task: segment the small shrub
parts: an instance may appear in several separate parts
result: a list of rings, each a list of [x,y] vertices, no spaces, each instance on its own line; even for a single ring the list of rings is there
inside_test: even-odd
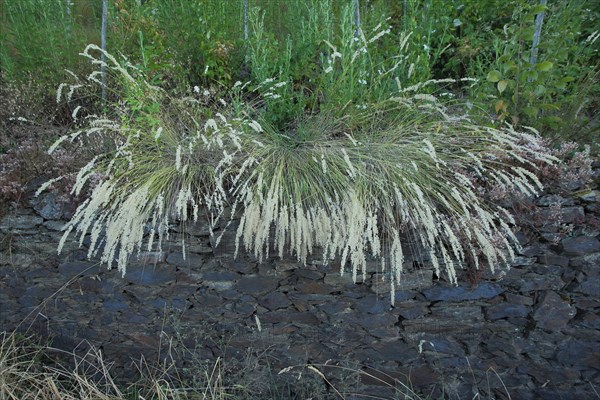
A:
[[[248,85],[236,84],[230,97],[216,100],[208,109],[196,98],[175,99],[132,74],[108,54],[108,69],[119,76],[126,89],[126,100],[117,104],[115,119],[91,117],[87,126],[58,140],[50,149],[51,153],[65,140],[85,142],[96,136],[113,137],[116,149],[96,155],[79,171],[73,192],[76,196],[94,173],[105,177],[71,219],[59,247],[74,229],[82,239],[91,233],[90,257],[102,248],[101,260],[110,266],[115,262],[124,274],[129,257],[145,247],[150,250],[168,234],[170,221],[198,220],[202,210],[207,214],[211,233],[230,206],[232,219],[240,215],[236,241],[261,259],[275,253],[291,252],[304,264],[316,246],[322,249],[324,263],[340,257],[342,274],[349,259],[354,281],[365,273],[367,253],[382,258],[381,269],[387,273],[392,289],[400,281],[404,258],[401,237],[408,232],[426,249],[439,277],[443,269],[450,282],[456,282],[456,270],[470,259],[478,269],[484,261],[490,268],[510,262],[516,241],[510,229],[512,218],[506,210],[483,201],[475,182],[494,182],[507,190],[534,196],[542,185],[531,171],[537,164],[553,163],[557,159],[543,152],[537,135],[477,126],[464,117],[455,117],[432,95],[415,93],[431,81],[401,90],[399,95],[371,102],[364,110],[351,107],[352,114],[322,112],[301,118],[290,131],[282,132],[269,125],[260,110],[242,101],[241,90]],[[268,79],[256,87],[274,96],[285,84]],[[97,63],[97,46],[90,45],[83,53]],[[149,236],[145,231],[148,220],[152,223]],[[92,73],[90,83],[97,83]]]

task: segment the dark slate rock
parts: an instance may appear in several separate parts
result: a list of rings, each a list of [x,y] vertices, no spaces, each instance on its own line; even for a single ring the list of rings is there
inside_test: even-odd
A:
[[[302,264],[296,261],[293,261],[285,259],[283,260],[278,260],[275,267],[277,272],[281,272],[292,271],[303,268]]]
[[[552,253],[549,253],[549,252],[542,255],[538,258],[539,263],[547,265],[554,265],[567,268],[569,264],[569,258],[565,256],[559,255]]]
[[[600,252],[598,252],[593,254],[581,257],[574,257],[570,259],[570,267],[575,269],[580,270],[586,274],[591,275],[600,275],[600,268],[598,268],[600,265]]]
[[[505,295],[506,301],[511,304],[519,304],[528,306],[532,306],[534,302],[533,303],[533,298],[529,296],[524,296],[508,292]]]
[[[337,288],[342,287],[351,287],[355,286],[352,280],[352,275],[347,273],[343,276],[338,272],[334,272],[330,273],[326,273],[324,277],[324,283],[332,286]]]
[[[227,295],[223,292],[228,292],[232,289],[235,282],[231,281],[204,281],[204,285],[207,286],[212,289],[220,291],[222,296],[226,296]],[[236,295],[227,297],[228,298],[238,298],[239,296],[237,292],[235,292],[235,294]]]
[[[346,319],[346,321],[352,321],[352,326],[360,326],[368,332],[372,330],[372,329],[393,327],[398,321],[398,317],[390,313],[383,313],[374,315],[364,316],[357,314],[347,315],[351,318]]]
[[[406,362],[409,360],[417,358],[418,356],[417,350],[413,347],[402,341],[398,340],[394,340],[392,341],[380,341],[373,344],[372,347],[376,354],[373,354],[373,357],[382,360],[387,361]]]
[[[296,270],[295,269],[294,275],[295,275],[301,278],[305,278],[311,280],[319,280],[323,278],[324,274],[321,272],[316,271],[305,268],[301,268]]]
[[[485,308],[485,314],[488,320],[494,320],[506,318],[515,318],[524,317],[528,315],[530,308],[524,305],[519,304],[502,303]]]
[[[600,191],[598,190],[591,190],[589,191],[583,192],[578,194],[577,197],[583,201],[589,203],[593,203],[599,200],[600,198]]]
[[[197,292],[198,288],[198,284],[193,284],[177,282],[166,285],[162,285],[162,288],[158,291],[157,295],[160,297],[165,298],[177,297],[190,298]]]
[[[577,317],[578,319],[577,324],[584,327],[592,329],[600,330],[600,317],[597,313],[587,311],[582,314],[583,315]]]
[[[313,281],[309,281],[311,282],[302,283],[295,285],[296,289],[297,290],[302,293],[313,294],[329,294],[333,292],[335,288],[331,286],[321,282]]]
[[[441,302],[443,303],[438,303],[430,308],[432,314],[431,317],[440,319],[440,321],[445,320],[454,324],[459,324],[469,320],[482,320],[483,318],[482,309],[480,305],[464,304],[459,305]]]
[[[127,303],[127,302],[121,300],[115,299],[111,299],[103,301],[102,306],[105,310],[112,312],[122,311],[128,309],[129,307]]]
[[[535,395],[535,399],[540,400],[558,400],[556,399],[565,400],[581,400],[587,397],[585,394],[576,391],[572,389],[565,389],[557,390],[556,388],[538,387],[533,390]]]
[[[213,255],[217,257],[226,256],[231,256],[235,253],[236,247],[236,233],[235,229],[230,227],[227,231],[224,232],[218,245],[217,246],[216,240],[220,237],[222,232],[215,232],[215,235],[210,238],[210,244],[213,251]],[[243,245],[241,245],[239,250],[242,255],[244,252]]]
[[[394,294],[394,302],[396,305],[404,301],[413,299],[416,297],[417,293],[416,291],[404,290],[396,290]]]
[[[537,274],[544,276],[561,276],[565,270],[564,268],[556,265],[534,264],[531,269],[531,270]]]
[[[571,295],[572,303],[579,309],[592,311],[597,308],[600,308],[600,296],[594,296],[590,297],[589,295],[575,294],[575,293]]]
[[[415,319],[420,317],[429,313],[428,303],[418,302],[405,302],[395,307],[395,308],[400,316],[405,319]]]
[[[528,273],[523,275],[520,283],[519,290],[522,293],[526,293],[534,291],[545,290],[560,290],[565,285],[560,276],[552,275],[542,275],[534,273]]]
[[[47,193],[40,198],[34,203],[33,207],[36,212],[42,217],[47,220],[57,220],[63,218],[64,210],[64,204],[61,204],[56,201],[57,197],[55,193]]]
[[[319,324],[319,320],[313,313],[307,312],[291,312],[287,310],[279,310],[258,315],[260,321],[264,323],[280,323],[284,322],[289,323],[309,325],[315,325]]]
[[[554,384],[559,384],[566,381],[574,382],[579,381],[581,377],[579,372],[573,369],[557,368],[546,362],[534,362],[532,363],[521,363],[517,368],[517,372],[521,374],[526,374],[531,376],[536,380],[538,384],[543,384],[550,381]]]
[[[180,224],[174,227],[174,231],[183,233],[199,237],[208,237],[210,234],[208,223],[200,220],[200,221],[194,223]]]
[[[588,276],[582,283],[577,286],[573,291],[581,293],[594,297],[600,297],[600,276]]]
[[[471,340],[473,337],[480,338],[484,321],[480,306],[458,306],[452,303],[450,307],[431,307],[432,313],[428,315],[412,320],[403,320],[402,325],[406,333],[411,334],[417,333],[430,335],[434,337],[446,337],[450,335]]]
[[[600,351],[598,351],[598,343],[588,342],[573,340],[565,343],[560,343],[556,355],[557,360],[562,364],[566,366],[587,367],[598,369],[600,365]]]
[[[264,296],[263,296],[258,299],[258,303],[262,306],[270,310],[274,310],[288,307],[292,304],[285,294],[280,292],[272,292]]]
[[[389,298],[375,295],[370,295],[363,298],[359,299],[357,305],[357,309],[360,313],[375,314],[385,313],[389,311],[390,305]]]
[[[172,252],[167,256],[166,261],[168,263],[175,266],[180,267],[200,268],[204,262],[205,258],[200,255],[192,253],[187,253],[184,259],[184,254],[181,252]]]
[[[543,232],[539,235],[548,243],[553,244],[559,243],[563,236],[559,233],[553,232],[555,233],[547,232]]]
[[[580,236],[562,240],[562,246],[565,254],[573,256],[582,256],[590,254],[596,252],[600,252],[600,241],[594,237]]]
[[[251,302],[247,302],[241,301],[242,302],[237,302],[234,306],[234,312],[241,315],[246,317],[251,315],[256,311],[255,302],[249,303]]]
[[[164,262],[166,258],[166,254],[165,252],[153,251],[149,252],[147,251],[143,251],[145,252],[140,252],[137,256],[137,261],[142,264],[156,264],[162,262]]]
[[[38,216],[32,215],[15,215],[9,214],[3,218],[0,222],[0,232],[6,232],[12,230],[27,230],[32,229],[40,225],[44,222],[43,218]]]
[[[530,243],[530,238],[524,232],[519,230],[520,231],[515,232],[515,237],[517,238],[518,242],[521,246],[525,246]]]
[[[541,254],[541,247],[540,245],[536,243],[529,246],[524,247],[518,251],[518,254],[527,257],[535,257]]]
[[[90,275],[97,274],[100,270],[99,265],[94,263],[88,262],[84,262],[74,261],[72,262],[67,262],[61,263],[58,267],[60,274],[66,277],[70,278],[77,275]]]
[[[456,341],[451,339],[441,338],[433,338],[427,341],[423,346],[424,351],[428,350],[436,353],[440,353],[453,355],[465,357],[465,349]]]
[[[234,272],[222,271],[211,271],[206,273],[202,274],[202,279],[205,281],[235,281],[240,278],[241,275]]]
[[[204,307],[209,308],[218,307],[223,304],[223,299],[219,296],[215,294],[202,293],[195,295],[193,299],[193,303],[199,307]]]
[[[536,200],[536,204],[539,206],[546,207],[553,205],[559,205],[568,206],[574,204],[572,199],[563,198],[559,195],[553,194],[548,194],[550,195],[545,195]]]
[[[43,223],[43,227],[44,225],[48,230],[53,231],[62,231],[65,225],[66,225],[64,221],[48,220]]]
[[[176,277],[176,273],[175,268],[166,266],[146,266],[142,267],[138,266],[129,266],[124,277],[126,281],[136,284],[150,286],[157,285],[161,285],[175,281]]]
[[[437,285],[426,289],[422,292],[429,301],[461,301],[485,299],[490,299],[504,292],[503,288],[496,284],[487,282],[479,283],[474,289],[464,285],[458,286],[447,286]]]
[[[414,272],[406,273],[402,273],[400,277],[400,282],[396,285],[396,290],[421,290],[432,286],[433,278],[433,270],[420,270]]]
[[[162,310],[166,308],[168,303],[167,300],[166,300],[162,298],[155,298],[157,299],[152,299],[148,300],[148,304],[153,308],[157,309]]]
[[[98,277],[94,276],[81,277],[78,281],[77,285],[78,283],[79,288],[82,292],[89,293],[94,293],[99,294],[103,292],[104,287],[104,283]]]
[[[202,254],[206,255],[211,254],[213,250],[208,242],[200,241],[196,242],[190,243],[186,246],[186,249],[189,253]]]
[[[576,315],[576,309],[566,301],[561,298],[558,294],[552,291],[548,291],[534,311],[533,317],[536,322],[536,327],[548,330],[556,330],[566,327],[567,323]]]
[[[516,267],[521,266],[528,266],[532,265],[536,262],[536,258],[534,257],[529,257],[517,256],[511,263],[511,265]]]
[[[562,223],[580,223],[584,221],[585,215],[583,207],[578,206],[576,207],[566,207],[561,210],[562,214]]]
[[[234,271],[243,274],[252,274],[257,271],[257,267],[256,263],[252,263],[239,259],[234,260],[232,259],[223,259],[221,264],[223,269]],[[220,268],[220,264],[212,267],[215,268]],[[208,262],[214,261],[218,261],[217,259],[213,259]]]
[[[334,301],[327,301],[323,303],[316,305],[319,310],[327,315],[333,316],[346,313],[351,313],[355,307],[355,303],[347,299],[338,298]]]
[[[279,283],[278,279],[274,277],[258,276],[253,276],[249,277],[245,277],[239,280],[235,286],[236,290],[237,290],[243,293],[256,295],[270,292],[276,289]]]

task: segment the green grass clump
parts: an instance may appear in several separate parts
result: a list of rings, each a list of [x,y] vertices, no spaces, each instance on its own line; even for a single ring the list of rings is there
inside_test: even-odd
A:
[[[289,252],[305,264],[315,249],[320,248],[325,263],[340,259],[343,274],[348,260],[354,281],[365,274],[367,256],[380,257],[382,271],[388,274],[392,290],[401,281],[404,258],[402,243],[408,234],[424,251],[440,277],[443,271],[450,282],[456,283],[458,269],[486,264],[491,268],[510,262],[516,241],[511,231],[512,218],[506,210],[485,202],[480,191],[491,182],[506,191],[534,195],[542,186],[533,172],[538,164],[556,161],[542,151],[537,135],[516,132],[511,127],[501,130],[478,126],[463,116],[455,116],[433,95],[418,92],[439,82],[429,81],[397,89],[395,94],[384,98],[385,74],[373,86],[376,96],[366,93],[340,109],[326,107],[290,122],[288,130],[281,130],[269,123],[269,100],[285,99],[287,82],[266,79],[249,91],[250,83],[236,83],[228,94],[214,99],[209,90],[198,88],[189,96],[177,99],[145,81],[143,76],[106,53],[107,68],[121,84],[126,98],[115,105],[113,118],[86,116],[78,106],[72,116],[82,123],[81,129],[56,141],[51,151],[67,139],[88,145],[113,142],[79,171],[73,193],[77,194],[92,177],[98,182],[91,195],[79,208],[67,226],[60,248],[73,230],[82,238],[91,233],[90,258],[102,248],[101,259],[110,266],[115,262],[123,274],[130,257],[143,249],[153,250],[168,233],[170,221],[197,221],[205,213],[212,233],[231,207],[231,218],[240,217],[236,240],[260,259]],[[83,54],[99,64],[100,49],[90,44]],[[343,69],[333,79],[324,89],[344,85],[346,77]],[[87,78],[89,84],[100,83],[94,73]],[[146,235],[146,223],[151,222],[150,235]],[[361,62],[358,55],[349,61]],[[386,78],[398,85],[398,79]]]

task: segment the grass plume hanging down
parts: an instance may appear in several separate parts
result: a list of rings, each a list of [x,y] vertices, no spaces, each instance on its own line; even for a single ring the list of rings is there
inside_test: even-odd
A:
[[[200,209],[207,210],[211,232],[230,206],[241,218],[236,237],[237,243],[260,258],[291,253],[302,263],[319,247],[325,263],[339,258],[344,274],[348,263],[354,281],[365,278],[367,256],[380,257],[382,270],[390,274],[392,303],[396,284],[401,282],[404,259],[402,241],[409,233],[427,251],[438,276],[445,272],[450,282],[457,283],[457,270],[469,263],[476,268],[510,263],[517,242],[510,228],[514,221],[505,209],[483,202],[481,192],[491,185],[532,196],[542,187],[533,172],[538,164],[556,162],[540,150],[536,133],[518,133],[510,127],[500,130],[473,125],[468,119],[453,117],[431,94],[423,95],[410,90],[399,91],[396,96],[370,103],[369,107],[341,116],[326,111],[304,116],[290,130],[282,133],[270,127],[260,116],[260,110],[244,103],[239,95],[246,85],[236,84],[230,96],[207,107],[205,94],[177,100],[120,67],[114,58],[107,57],[113,72],[123,73],[127,99],[118,105],[114,119],[90,117],[88,126],[60,140],[85,140],[91,136],[104,135],[115,141],[110,151],[94,157],[79,174],[75,192],[95,173],[105,177],[68,223],[60,247],[74,230],[82,243],[86,235],[91,234],[90,257],[99,253],[109,267],[115,262],[124,274],[129,257],[144,249],[152,250],[168,233],[170,221],[198,221]],[[275,91],[284,85],[270,81],[261,83]]]
[[[511,192],[537,193],[542,186],[530,170],[534,162],[554,162],[551,158],[538,151],[537,137],[516,132],[509,128],[503,131],[475,126],[465,120],[449,118],[440,105],[427,104],[421,109],[415,97],[391,100],[379,105],[377,113],[366,111],[362,117],[373,122],[353,131],[348,130],[342,119],[336,121],[323,115],[307,117],[295,134],[288,136],[273,132],[261,135],[262,144],[249,151],[256,165],[234,190],[234,204],[241,204],[244,210],[237,234],[238,244],[253,252],[260,259],[274,253],[282,256],[287,250],[304,263],[316,247],[321,248],[325,262],[341,257],[342,268],[349,262],[353,279],[365,278],[368,255],[380,257],[382,270],[389,273],[393,299],[393,287],[402,280],[403,253],[402,238],[411,233],[428,253],[437,275],[445,271],[450,282],[456,283],[458,268],[470,262],[478,269],[483,261],[492,269],[501,264],[508,265],[514,256],[513,249],[518,243],[511,230],[514,221],[506,210],[483,202],[477,183],[489,182]]]

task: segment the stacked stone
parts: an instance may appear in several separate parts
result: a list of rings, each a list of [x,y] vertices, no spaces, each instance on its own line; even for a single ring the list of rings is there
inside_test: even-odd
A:
[[[199,360],[213,361],[220,356],[241,362],[250,352],[258,358],[267,357],[271,374],[291,365],[320,364],[349,366],[368,373],[352,391],[392,397],[395,378],[419,392],[456,398],[472,398],[478,391],[483,397],[529,399],[591,399],[600,385],[600,191],[587,189],[568,196],[548,195],[538,198],[530,213],[531,226],[519,234],[523,247],[511,269],[465,273],[460,286],[452,286],[435,276],[423,256],[408,260],[402,280],[395,293],[395,307],[390,306],[389,284],[375,261],[369,264],[366,280],[354,284],[348,274],[340,276],[339,262],[325,265],[316,259],[306,267],[292,259],[257,261],[248,254],[234,260],[234,232],[227,233],[215,249],[205,226],[189,226],[185,231],[176,229],[170,242],[164,244],[162,252],[143,252],[130,263],[125,276],[87,259],[86,240],[83,247],[69,240],[60,256],[55,253],[65,215],[71,213],[49,195],[32,204],[31,208],[11,211],[0,222],[0,325],[2,330],[30,330],[52,338],[54,347],[84,351],[88,345],[100,346],[106,359],[114,363],[113,374],[124,380],[135,378],[131,363],[144,355],[147,360],[170,359],[185,369]],[[322,367],[341,388],[348,381],[333,368]],[[188,254],[184,257],[177,237],[185,234]]]

